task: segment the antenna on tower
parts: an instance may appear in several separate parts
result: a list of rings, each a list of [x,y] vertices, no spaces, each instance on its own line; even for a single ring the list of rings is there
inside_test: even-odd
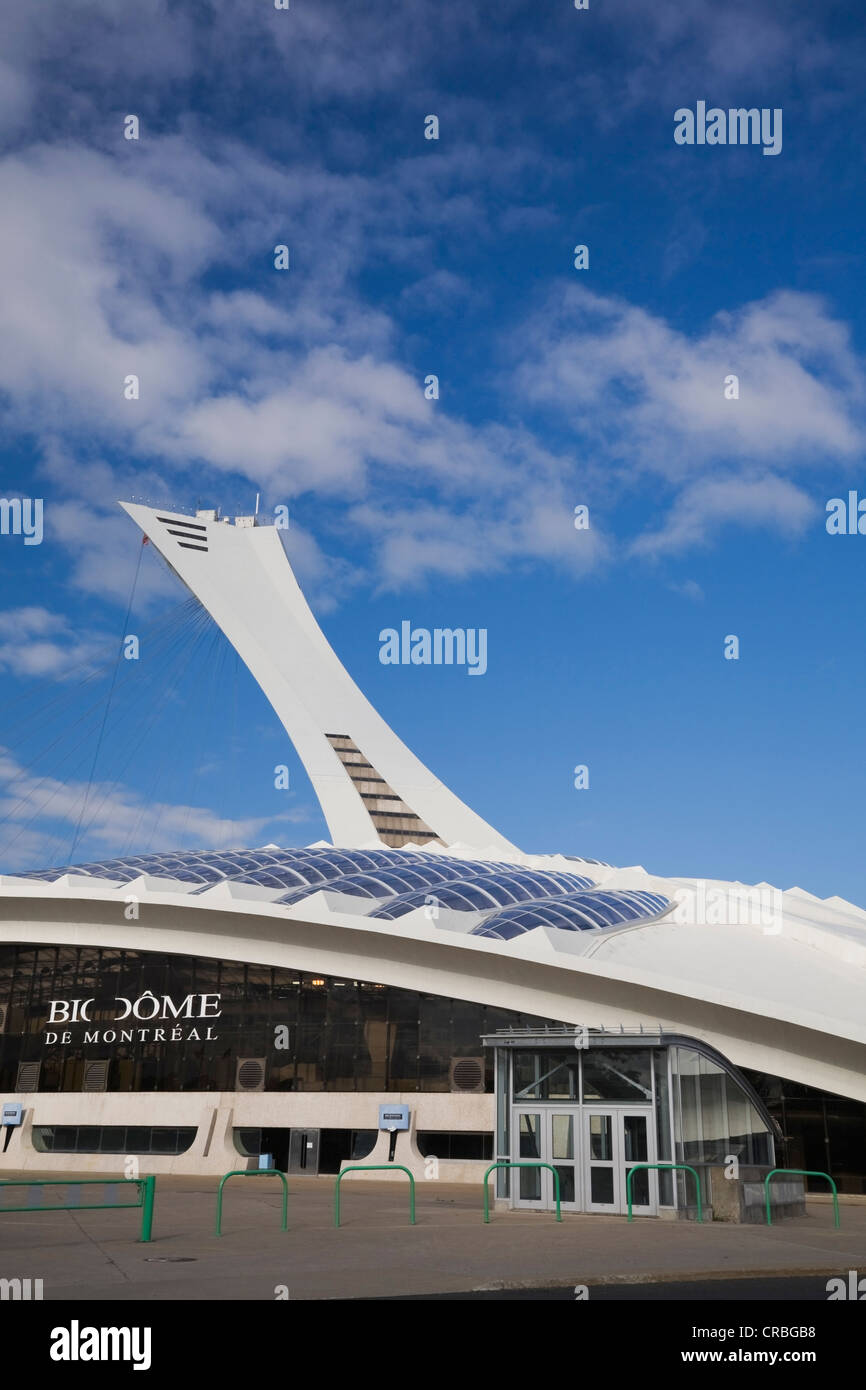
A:
[[[255,515],[257,516],[259,512],[259,505],[260,495],[257,491],[256,497],[255,510]]]

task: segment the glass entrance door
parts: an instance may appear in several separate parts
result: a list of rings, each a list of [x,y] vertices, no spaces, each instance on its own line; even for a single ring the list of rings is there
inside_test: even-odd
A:
[[[560,1201],[562,1209],[578,1210],[580,1199],[578,1156],[579,1142],[579,1111],[573,1109],[566,1111],[551,1111],[545,1117],[547,1121],[548,1156],[547,1161],[554,1165],[559,1178]],[[544,1169],[544,1175],[550,1191],[549,1204],[555,1208],[555,1185],[552,1173]]]
[[[518,1111],[514,1114],[517,1143],[516,1161],[544,1160],[544,1138],[541,1112]],[[541,1210],[546,1206],[543,1200],[544,1186],[542,1181],[543,1169],[529,1167],[512,1169],[510,1173],[512,1197],[516,1206]]]
[[[515,1127],[518,1151],[516,1157],[521,1161],[537,1160],[554,1166],[559,1177],[561,1209],[579,1210],[580,1193],[579,1172],[579,1111],[575,1108],[557,1110],[515,1111]],[[547,1168],[521,1168],[512,1171],[514,1199],[517,1206],[541,1210],[553,1210],[555,1206],[555,1184],[552,1172]]]
[[[524,1162],[540,1161],[554,1166],[559,1176],[562,1210],[626,1214],[626,1175],[631,1165],[655,1162],[654,1130],[651,1109],[552,1107],[514,1110],[515,1159]],[[554,1179],[549,1169],[528,1167],[512,1170],[510,1191],[516,1207],[537,1210],[553,1210],[555,1206]],[[633,1213],[651,1216],[657,1214],[658,1185],[656,1172],[641,1169],[632,1179]]]
[[[586,1210],[615,1213],[619,1210],[617,1199],[617,1178],[615,1118],[614,1112],[591,1112],[584,1115],[586,1160],[584,1173],[586,1184]]]
[[[632,1111],[592,1109],[584,1112],[584,1148],[585,1211],[623,1214],[627,1211],[626,1176],[633,1164],[654,1162],[655,1157],[651,1110]],[[634,1174],[632,1181],[632,1205],[634,1214],[653,1215],[657,1214],[657,1173],[643,1169]]]
[[[628,1171],[635,1164],[655,1161],[655,1149],[650,1153],[650,1138],[652,1114],[645,1112],[620,1113],[622,1210],[627,1212],[627,1199],[626,1182]],[[641,1169],[633,1174],[631,1182],[632,1212],[638,1215],[656,1215],[658,1199],[658,1173],[653,1170]]]

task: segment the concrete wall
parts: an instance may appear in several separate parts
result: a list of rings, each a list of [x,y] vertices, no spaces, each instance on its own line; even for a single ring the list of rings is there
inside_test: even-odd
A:
[[[765,1224],[766,1213],[764,1180],[770,1170],[764,1167],[742,1165],[736,1178],[726,1176],[727,1169],[722,1165],[710,1167],[713,1220],[739,1224]],[[774,1221],[790,1216],[800,1216],[806,1214],[804,1178],[777,1176],[770,1183],[771,1216]]]
[[[416,1147],[417,1130],[492,1132],[494,1128],[494,1096],[488,1095],[437,1093],[208,1093],[186,1092],[94,1093],[69,1092],[61,1093],[23,1093],[3,1098],[20,1102],[24,1109],[22,1126],[13,1129],[8,1149],[0,1157],[0,1174],[9,1171],[107,1173],[122,1172],[125,1154],[47,1154],[33,1148],[33,1125],[158,1126],[195,1126],[198,1134],[188,1152],[174,1156],[147,1154],[139,1156],[140,1173],[221,1174],[233,1168],[256,1167],[256,1160],[243,1158],[234,1146],[234,1128],[296,1128],[377,1129],[379,1104],[408,1104],[411,1130],[398,1134],[394,1162],[407,1164],[419,1179],[426,1176],[425,1160]],[[475,1181],[483,1172],[484,1164],[440,1160],[439,1176],[442,1181]],[[381,1133],[375,1151],[364,1162],[388,1162],[389,1135]]]

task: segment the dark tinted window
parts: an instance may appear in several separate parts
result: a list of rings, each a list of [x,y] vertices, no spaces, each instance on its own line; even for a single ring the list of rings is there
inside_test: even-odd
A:
[[[41,1151],[59,1153],[115,1153],[176,1155],[187,1151],[194,1141],[197,1131],[195,1127],[126,1127],[122,1126],[100,1127],[87,1126],[69,1127],[33,1126],[35,1146]]]
[[[87,1062],[108,1060],[107,1091],[234,1091],[240,1059],[259,1059],[264,1063],[265,1089],[277,1091],[447,1091],[452,1059],[482,1056],[481,1034],[503,1027],[539,1027],[547,1021],[498,1008],[341,977],[322,977],[308,972],[186,956],[167,957],[135,951],[1,945],[0,950],[0,1005],[10,1005],[5,1032],[0,1035],[0,1091],[14,1092],[20,1062],[39,1062],[39,1091],[82,1091]],[[135,1137],[109,1152],[146,1152],[143,1129]],[[202,1016],[202,997],[219,996],[216,1007]],[[74,1017],[74,1000],[86,1018]]]
[[[493,1160],[493,1134],[484,1132],[440,1131],[418,1131],[416,1138],[417,1146],[423,1156],[431,1155],[440,1159],[463,1160]]]

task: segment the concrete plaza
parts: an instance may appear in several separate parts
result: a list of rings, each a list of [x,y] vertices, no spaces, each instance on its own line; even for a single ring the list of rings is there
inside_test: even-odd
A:
[[[458,1293],[488,1289],[532,1289],[573,1285],[600,1286],[615,1282],[640,1284],[754,1276],[845,1275],[852,1269],[866,1272],[866,1205],[857,1201],[841,1204],[841,1228],[835,1231],[830,1203],[810,1199],[806,1216],[768,1227],[637,1219],[630,1225],[621,1217],[568,1215],[559,1225],[551,1213],[492,1212],[489,1226],[483,1223],[480,1187],[418,1183],[416,1226],[408,1225],[408,1189],[403,1184],[344,1179],[341,1229],[334,1229],[334,1178],[289,1178],[289,1230],[280,1231],[280,1182],[263,1177],[231,1179],[224,1192],[223,1236],[214,1236],[217,1182],[211,1178],[158,1178],[152,1242],[139,1242],[140,1210],[0,1212],[0,1278],[42,1279],[45,1300],[247,1300],[355,1298]],[[95,1187],[84,1200],[104,1200]]]

